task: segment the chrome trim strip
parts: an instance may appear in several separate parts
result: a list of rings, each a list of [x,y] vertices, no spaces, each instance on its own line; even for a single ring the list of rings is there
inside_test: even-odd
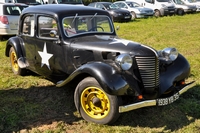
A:
[[[156,103],[157,99],[154,100],[148,100],[132,104],[121,106],[119,106],[119,113],[127,112],[133,110],[145,107],[152,106],[156,106],[157,102]],[[188,84],[183,88],[179,91],[180,96],[182,94],[194,86],[195,86],[195,82],[194,81]]]

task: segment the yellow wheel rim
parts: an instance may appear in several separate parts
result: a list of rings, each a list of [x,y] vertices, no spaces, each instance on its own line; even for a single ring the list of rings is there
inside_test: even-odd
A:
[[[12,51],[10,56],[11,62],[12,67],[14,71],[18,71],[19,69],[19,67],[17,63],[17,56],[15,52],[13,51]]]
[[[110,111],[110,102],[106,94],[100,89],[96,87],[89,87],[87,88],[82,92],[81,97],[81,105],[86,114],[92,118],[97,119],[101,119],[107,116]]]

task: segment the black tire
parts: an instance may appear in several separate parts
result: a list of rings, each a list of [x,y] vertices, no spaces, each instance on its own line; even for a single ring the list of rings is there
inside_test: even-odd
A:
[[[180,16],[184,15],[184,10],[182,9],[178,9],[177,11],[177,15],[181,15]]]
[[[0,35],[0,41],[3,41],[3,37],[4,36]]]
[[[19,67],[18,63],[17,62],[18,57],[17,56],[15,49],[12,47],[11,46],[9,53],[10,61],[12,70],[14,74],[24,76],[26,73],[26,69],[23,68],[23,69]]]
[[[135,20],[136,19],[136,15],[135,12],[131,12],[132,18],[132,20]]]
[[[89,77],[88,77],[84,79],[77,85],[74,96],[74,99],[76,107],[80,114],[86,121],[101,124],[110,124],[116,121],[119,117],[119,111],[118,97],[116,96],[107,94],[101,87],[95,78]]]
[[[155,10],[154,16],[157,17],[161,17],[161,14],[159,10]]]

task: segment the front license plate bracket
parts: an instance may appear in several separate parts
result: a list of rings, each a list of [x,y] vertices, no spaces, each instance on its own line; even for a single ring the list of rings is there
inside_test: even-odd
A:
[[[158,106],[164,106],[170,104],[179,99],[179,93],[178,92],[173,95],[169,97],[165,98],[160,98],[156,100]]]

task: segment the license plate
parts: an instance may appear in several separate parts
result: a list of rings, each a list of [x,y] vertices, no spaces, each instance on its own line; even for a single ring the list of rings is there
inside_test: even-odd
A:
[[[125,16],[125,20],[126,19],[130,18],[130,16]]]
[[[157,99],[157,104],[158,106],[162,106],[167,105],[172,103],[178,99],[179,99],[179,93],[176,93],[172,96],[167,98],[163,98]]]

